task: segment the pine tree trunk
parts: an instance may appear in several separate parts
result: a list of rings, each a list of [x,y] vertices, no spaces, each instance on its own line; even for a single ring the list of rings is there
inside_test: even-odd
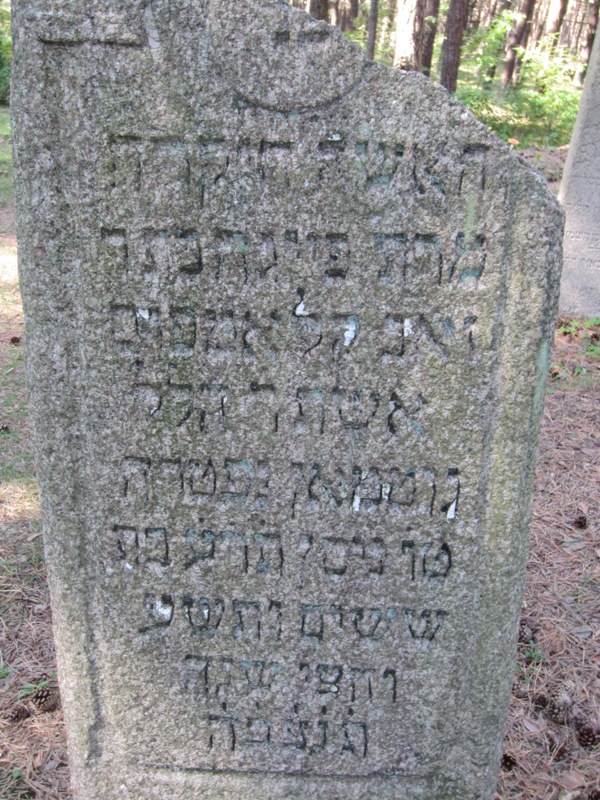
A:
[[[500,3],[496,7],[494,16],[492,19],[499,15],[510,8],[513,0],[500,0]],[[497,67],[493,64],[486,72],[486,76],[490,83],[494,79],[496,72]],[[499,48],[497,52],[498,59],[500,58],[501,52],[501,48]]]
[[[481,24],[481,19],[484,12],[483,3],[481,0],[474,0],[471,8],[469,14],[469,30],[478,30]]]
[[[552,44],[552,50],[556,46],[558,38],[566,13],[568,4],[568,0],[551,0],[545,30],[545,35],[554,37],[554,40]]]
[[[437,30],[437,22],[439,11],[440,0],[425,0],[423,27],[420,45],[421,45],[417,52],[415,68],[428,76],[430,75],[433,53],[434,43]]]
[[[392,3],[388,0],[383,0],[383,8],[385,13],[383,15],[379,26],[378,41],[378,46],[379,52],[387,58],[390,49],[391,29]],[[393,1],[394,10],[396,6],[395,0]]]
[[[497,12],[498,0],[492,0],[487,9],[486,13],[483,18],[482,27],[487,28],[491,23],[496,16]]]
[[[532,12],[526,22],[526,23],[518,45],[519,50],[519,54],[517,57],[512,77],[512,83],[515,88],[517,88],[519,81],[519,75],[523,59],[521,53],[527,48],[532,28]],[[535,6],[535,0],[534,1]]]
[[[585,4],[582,4],[582,9],[581,14],[577,17],[576,32],[573,48],[573,52],[576,53],[580,51],[580,40],[584,29],[588,11]]]
[[[398,0],[396,20],[396,37],[394,59],[393,66],[408,70],[416,69],[416,56],[418,39],[424,16],[423,9],[423,0]]]
[[[573,80],[574,85],[580,88],[583,87],[585,76],[589,62],[597,29],[600,6],[600,0],[596,0],[593,4],[589,6],[588,13],[584,46],[581,53],[580,61]]]
[[[316,19],[329,21],[329,0],[306,0],[306,11],[312,15]]]
[[[502,89],[506,89],[511,82],[515,68],[517,57],[517,50],[525,34],[527,27],[530,23],[533,11],[535,0],[524,0],[520,14],[520,18],[509,34],[507,48],[507,55],[504,66],[501,82]]]
[[[530,46],[535,47],[545,34],[545,31],[548,24],[548,17],[550,9],[550,0],[543,0],[537,5],[532,24],[532,34],[530,38]]]
[[[463,36],[466,25],[469,6],[468,0],[451,0],[446,23],[445,36],[442,48],[442,62],[440,82],[449,92],[455,92],[456,88],[462,41]]]
[[[467,19],[466,30],[470,32],[474,30],[477,27],[478,23],[476,22],[478,13],[478,0],[469,0],[469,5],[467,13]]]
[[[375,54],[375,47],[377,31],[378,0],[370,0],[370,4],[368,22],[367,54],[369,59],[374,60]]]
[[[330,7],[330,24],[338,26],[340,23],[340,10],[339,8],[340,4],[340,0],[332,0]]]
[[[572,54],[577,55],[577,43],[583,22],[587,17],[588,8],[587,3],[582,1],[574,3],[568,11],[567,17],[562,27],[559,42],[560,46],[566,46]]]

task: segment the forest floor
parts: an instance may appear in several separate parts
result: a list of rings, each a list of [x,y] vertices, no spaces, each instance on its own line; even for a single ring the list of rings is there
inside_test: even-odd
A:
[[[532,529],[532,539],[512,699],[496,800],[600,800],[600,325],[561,319],[557,331],[543,417]],[[25,397],[23,350],[23,318],[17,276],[13,213],[10,205],[0,208],[0,800],[70,800],[65,734],[56,681],[50,610],[41,535],[41,520]],[[549,151],[525,151],[520,154],[555,184],[560,177],[566,148]]]

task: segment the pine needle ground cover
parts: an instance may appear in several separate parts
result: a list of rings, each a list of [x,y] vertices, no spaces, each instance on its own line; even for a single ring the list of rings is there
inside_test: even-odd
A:
[[[511,706],[500,779],[495,800],[600,800],[600,320],[580,321],[565,319],[559,321],[544,413],[536,485],[531,548]],[[64,726],[57,687],[48,592],[45,575],[39,502],[33,471],[33,456],[25,402],[22,311],[18,287],[13,213],[10,204],[0,208],[0,800],[71,800]],[[566,151],[530,151],[521,154],[556,184]],[[1,130],[8,120],[0,111],[0,152],[11,144]]]

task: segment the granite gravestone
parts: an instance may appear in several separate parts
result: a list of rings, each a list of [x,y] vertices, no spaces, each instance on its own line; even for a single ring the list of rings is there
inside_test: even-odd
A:
[[[600,144],[598,138],[600,122],[600,37],[597,37],[592,53],[579,112],[566,163],[559,196],[564,205],[566,216],[564,243],[564,264],[560,300],[560,312],[582,318],[591,317],[600,317],[600,234],[598,223],[600,216]]]
[[[28,326],[29,368],[61,684],[69,733],[74,792],[78,800],[341,798],[468,800],[492,797],[513,670],[513,652],[526,554],[534,452],[559,280],[561,213],[543,182],[443,90],[424,78],[372,64],[337,31],[276,0],[93,1],[18,0],[15,7],[14,111],[21,271]]]

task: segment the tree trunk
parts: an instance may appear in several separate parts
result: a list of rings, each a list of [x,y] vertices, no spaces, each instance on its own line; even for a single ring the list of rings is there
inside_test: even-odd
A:
[[[368,22],[367,52],[367,56],[370,60],[374,60],[375,54],[375,49],[377,30],[378,0],[370,0],[370,4]]]
[[[509,34],[507,48],[507,55],[504,66],[501,82],[501,88],[506,89],[511,82],[515,68],[517,57],[517,49],[522,41],[532,16],[535,0],[524,0],[519,19]]]
[[[480,0],[475,0],[469,13],[469,26],[470,30],[476,30],[480,28],[481,24],[482,15],[484,14],[484,3]]]
[[[522,57],[522,53],[527,47],[531,32],[532,24],[532,14],[531,12],[529,18],[526,22],[521,38],[518,44],[519,54],[517,57],[512,77],[512,83],[515,88],[518,86],[519,80],[519,75],[523,59]],[[535,6],[535,0],[534,1]]]
[[[583,32],[585,26],[585,22],[587,18],[588,9],[585,4],[581,3],[582,8],[581,13],[577,20],[576,30],[576,34],[573,47],[572,48],[573,53],[578,53],[580,50],[580,39]]]
[[[329,0],[306,0],[306,11],[312,15],[316,19],[328,21],[329,19]]]
[[[423,23],[424,13],[424,0],[398,0],[396,22],[396,37],[394,58],[393,65],[406,70],[416,69],[417,54],[418,44]]]
[[[469,6],[468,0],[451,0],[445,30],[445,36],[442,47],[442,62],[440,82],[449,92],[456,92],[456,87],[463,34],[466,26]]]
[[[552,50],[556,46],[558,39],[558,35],[561,29],[567,9],[568,4],[568,0],[551,0],[545,30],[545,35],[554,37],[554,41],[552,43]]]
[[[330,24],[338,26],[340,23],[340,9],[339,11],[340,0],[332,0],[330,6]]]
[[[573,80],[575,86],[582,88],[584,84],[585,75],[587,70],[597,29],[600,6],[600,0],[596,0],[593,4],[589,6],[588,13],[584,46],[581,53],[580,61]]]
[[[379,52],[387,58],[389,56],[391,33],[391,23],[392,11],[395,10],[396,4],[394,1],[394,9],[392,9],[390,0],[383,0],[383,7],[384,13],[379,26],[378,45]]]
[[[560,46],[567,46],[571,53],[575,55],[577,51],[576,45],[583,22],[587,18],[588,7],[586,2],[575,2],[568,10],[567,16],[561,30],[559,42]]]
[[[341,4],[341,27],[343,31],[352,30],[354,26],[354,20],[358,17],[360,9],[358,0],[340,0]]]
[[[440,0],[425,0],[422,34],[420,41],[420,47],[417,52],[415,68],[428,76],[430,75],[433,53],[434,43],[437,30],[437,23],[439,11]]]
[[[535,47],[545,34],[545,31],[548,24],[548,19],[550,0],[542,0],[537,5],[533,18],[532,25],[532,34],[530,38],[530,46]]]
[[[471,32],[478,27],[479,21],[480,11],[479,4],[478,0],[470,0],[468,9],[467,14],[467,19],[466,30]]]
[[[488,7],[487,11],[483,19],[482,23],[482,27],[487,28],[491,23],[497,14],[497,8],[498,4],[497,0],[492,0]]]
[[[496,7],[494,16],[490,22],[497,16],[510,9],[513,0],[500,0],[500,3]],[[494,65],[487,69],[486,74],[487,82],[492,82],[495,76],[497,67]],[[500,59],[502,48],[500,47],[497,51],[498,60]]]

